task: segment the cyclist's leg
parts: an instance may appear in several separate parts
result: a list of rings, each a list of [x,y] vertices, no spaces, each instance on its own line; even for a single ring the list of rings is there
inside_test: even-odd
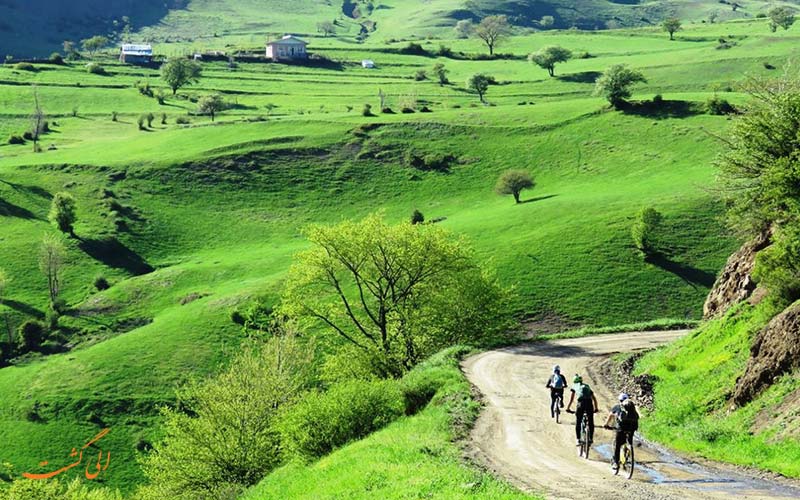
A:
[[[579,403],[576,408],[575,415],[576,418],[575,429],[576,440],[580,441],[581,437],[581,423],[584,412],[584,407]]]
[[[557,403],[557,396],[556,391],[555,391],[551,389],[551,401],[550,406],[551,418],[555,416],[555,410]]]
[[[588,405],[586,410],[588,417],[588,429],[589,443],[593,442],[594,430],[595,426],[594,417],[594,409],[592,405]]]
[[[615,438],[613,459],[613,463],[618,465],[620,461],[620,451],[622,446],[625,441],[627,433],[619,430],[615,431]]]

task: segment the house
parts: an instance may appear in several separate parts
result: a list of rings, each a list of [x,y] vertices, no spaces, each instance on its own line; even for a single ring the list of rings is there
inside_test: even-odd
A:
[[[294,60],[305,59],[309,56],[306,50],[307,42],[304,41],[291,35],[286,35],[280,39],[268,43],[266,47],[266,56],[274,61],[287,60]]]
[[[367,59],[363,60],[362,61],[362,67],[366,69],[374,69],[375,65],[374,61]]]
[[[152,62],[153,54],[152,46],[148,44],[123,44],[121,47],[119,62],[130,64],[148,64]]]

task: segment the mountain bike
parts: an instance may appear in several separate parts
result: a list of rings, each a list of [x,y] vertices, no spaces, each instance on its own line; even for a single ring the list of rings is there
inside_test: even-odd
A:
[[[615,470],[615,475],[618,474],[620,469],[626,474],[627,479],[631,479],[633,474],[635,463],[634,455],[633,436],[633,431],[626,431],[625,440],[620,451],[620,458],[619,469]]]
[[[560,414],[561,412],[560,408],[563,403],[563,394],[557,394],[555,398],[551,398],[551,417],[555,418],[556,424],[560,423]]]
[[[589,440],[589,412],[584,412],[581,420],[580,427],[580,434],[578,452],[580,457],[589,458],[589,451],[591,447],[591,444]],[[569,410],[568,413],[576,413],[573,411]]]

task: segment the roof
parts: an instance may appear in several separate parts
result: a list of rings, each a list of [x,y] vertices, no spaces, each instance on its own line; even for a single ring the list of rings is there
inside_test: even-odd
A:
[[[276,40],[268,43],[267,45],[273,45],[286,43],[291,44],[298,44],[308,45],[308,43],[292,35],[284,35],[280,40]]]
[[[148,44],[123,44],[121,48],[122,53],[126,55],[152,56],[153,52],[152,50],[152,46]]]

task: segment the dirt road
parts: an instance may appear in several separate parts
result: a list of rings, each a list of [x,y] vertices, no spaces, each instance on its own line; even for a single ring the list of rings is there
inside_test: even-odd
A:
[[[719,467],[706,463],[701,465],[678,457],[645,442],[636,448],[637,469],[631,481],[610,473],[611,432],[599,427],[615,399],[608,387],[587,374],[587,369],[609,354],[655,347],[684,335],[685,331],[668,332],[639,332],[535,343],[486,352],[467,359],[462,366],[466,375],[485,397],[485,406],[472,433],[472,454],[474,459],[521,488],[545,494],[549,499],[596,499],[645,498],[649,500],[695,498],[800,498],[800,490],[793,485],[762,480],[739,473],[728,467]],[[554,364],[559,364],[570,380],[575,373],[581,373],[596,392],[601,411],[596,417],[597,429],[589,461],[578,457],[575,448],[574,415],[562,414],[562,422],[558,424],[548,416],[549,392],[544,386]]]

